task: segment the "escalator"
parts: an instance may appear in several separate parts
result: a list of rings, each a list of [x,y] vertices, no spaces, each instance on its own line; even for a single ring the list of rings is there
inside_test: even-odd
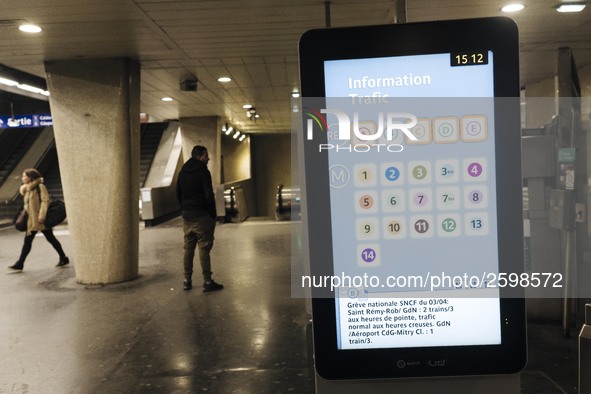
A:
[[[0,184],[4,182],[35,142],[44,128],[21,129],[5,129],[0,135]],[[140,188],[144,185],[164,131],[168,128],[169,123],[163,122],[161,123],[147,123],[141,125],[140,134]],[[64,200],[57,149],[54,141],[36,166],[43,175],[44,183],[52,197]],[[15,200],[6,202],[0,206],[0,225],[14,214],[22,204],[22,198],[18,194]]]
[[[4,130],[0,136],[0,185],[4,182],[14,169],[20,160],[34,143],[37,138],[41,133],[44,128],[42,127],[38,127],[34,128],[28,128],[8,129]]]
[[[170,123],[167,122],[161,122],[157,123],[145,123],[141,124],[140,135],[140,188],[144,186],[146,179],[164,132]]]
[[[38,167],[44,178],[44,183],[50,195],[63,201],[63,191],[59,167],[57,151],[54,143],[44,157]]]

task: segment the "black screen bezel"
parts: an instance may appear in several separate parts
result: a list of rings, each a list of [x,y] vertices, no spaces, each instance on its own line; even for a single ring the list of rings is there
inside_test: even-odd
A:
[[[324,62],[328,60],[356,59],[443,53],[455,53],[492,50],[494,58],[494,96],[511,102],[503,102],[503,113],[495,112],[495,149],[496,161],[498,244],[500,272],[523,272],[523,235],[521,183],[521,147],[519,101],[519,55],[517,27],[511,19],[502,17],[476,19],[313,30],[305,33],[300,40],[300,76],[302,97],[324,97]],[[335,301],[326,289],[313,289],[313,315],[315,364],[318,374],[326,379],[354,379],[501,374],[518,373],[526,365],[525,303],[524,298],[514,291],[510,296],[501,288],[500,311],[502,344],[496,345],[376,349],[358,350],[338,350],[337,345]],[[314,177],[307,177],[304,184],[311,271],[311,275],[332,275],[332,256],[332,250],[325,241],[332,240],[328,170],[328,153],[317,153],[318,143],[326,143],[326,135],[312,141],[304,141],[304,173],[314,173]]]

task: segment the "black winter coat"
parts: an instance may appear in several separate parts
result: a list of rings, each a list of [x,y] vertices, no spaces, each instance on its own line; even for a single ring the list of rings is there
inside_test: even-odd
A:
[[[207,164],[191,157],[183,166],[179,174],[177,184],[177,199],[181,207],[182,216],[185,218],[193,218],[203,216],[207,214],[214,218],[216,217],[215,199],[214,197],[211,174],[207,168]]]

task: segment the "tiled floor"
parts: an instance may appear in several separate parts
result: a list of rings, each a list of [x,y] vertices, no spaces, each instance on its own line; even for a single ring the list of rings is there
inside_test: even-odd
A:
[[[182,232],[178,218],[164,224],[140,230],[140,278],[131,282],[105,286],[82,286],[76,283],[74,267],[54,268],[57,256],[43,237],[37,238],[22,273],[4,272],[0,280],[0,393],[286,393],[314,393],[309,317],[304,300],[291,297],[291,240],[289,223],[253,222],[219,225],[216,230],[216,242],[212,255],[214,278],[225,285],[224,291],[203,294],[197,285],[192,291],[182,291]],[[538,323],[529,327],[530,361],[521,378],[523,393],[577,393],[577,338],[563,339],[560,324]],[[23,235],[8,228],[0,230],[0,265],[11,265],[20,250]],[[64,227],[55,231],[66,251],[70,250],[68,230]]]

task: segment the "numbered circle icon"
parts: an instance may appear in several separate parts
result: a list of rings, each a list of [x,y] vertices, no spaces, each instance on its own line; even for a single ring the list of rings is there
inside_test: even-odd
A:
[[[420,220],[415,221],[414,226],[415,231],[420,234],[423,234],[428,232],[429,230],[429,224],[426,220],[422,219],[418,219]]]
[[[385,170],[385,176],[387,180],[392,182],[397,181],[400,177],[400,171],[397,167],[393,166],[389,167]]]
[[[363,195],[359,200],[359,206],[363,209],[370,209],[373,207],[374,203],[373,197],[370,195]]]
[[[443,220],[441,224],[442,230],[448,233],[450,233],[456,230],[457,228],[457,222],[452,218],[447,218]]]
[[[441,237],[457,237],[461,235],[461,216],[458,214],[454,214],[453,213],[449,214],[439,215],[437,220],[439,224],[438,231],[438,235]]]
[[[429,199],[427,194],[423,192],[417,192],[413,197],[413,201],[416,206],[421,207],[425,207],[429,203]]]
[[[372,267],[380,265],[380,259],[379,255],[380,251],[379,249],[379,245],[375,244],[362,244],[357,246],[358,260],[358,265],[362,267]]]
[[[427,238],[432,237],[434,232],[433,221],[433,217],[430,215],[417,215],[415,216],[411,216],[409,224],[411,236],[411,238]]]
[[[469,176],[474,177],[472,178],[479,177],[482,173],[483,169],[481,164],[476,162],[473,162],[468,165],[467,171]]]
[[[361,256],[364,262],[370,263],[373,262],[376,258],[376,251],[373,249],[371,248],[367,248],[363,250]]]
[[[418,165],[413,168],[412,173],[413,177],[418,180],[422,180],[426,178],[428,174],[427,169],[425,166],[421,165]]]
[[[479,205],[482,203],[484,197],[482,191],[477,189],[475,189],[468,192],[468,198],[467,200],[470,204]]]
[[[463,165],[464,181],[471,182],[479,182],[484,181],[487,177],[486,164],[486,160],[483,158],[469,158],[464,160]]]

